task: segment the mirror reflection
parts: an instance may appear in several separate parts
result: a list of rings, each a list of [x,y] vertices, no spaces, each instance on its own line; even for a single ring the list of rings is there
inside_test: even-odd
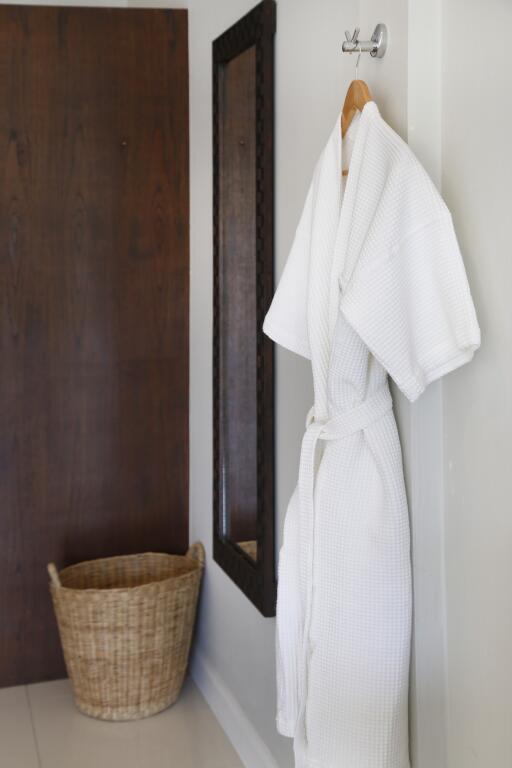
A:
[[[252,560],[257,561],[257,526],[258,496],[257,455],[258,446],[257,423],[257,292],[256,269],[256,222],[254,214],[256,201],[256,104],[255,93],[256,71],[256,48],[251,46],[223,66],[219,74],[219,154],[222,159],[223,171],[219,180],[219,203],[223,213],[223,226],[220,233],[219,251],[220,327],[221,455],[222,479],[223,535],[242,550]]]

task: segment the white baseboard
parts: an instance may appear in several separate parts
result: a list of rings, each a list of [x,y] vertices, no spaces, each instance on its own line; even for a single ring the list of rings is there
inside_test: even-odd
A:
[[[196,648],[191,662],[190,671],[194,680],[246,768],[278,768],[276,761],[250,721],[243,712],[235,697],[203,654]]]

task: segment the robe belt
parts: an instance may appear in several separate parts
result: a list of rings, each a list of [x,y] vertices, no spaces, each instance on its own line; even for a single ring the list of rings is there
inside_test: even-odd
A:
[[[314,420],[314,408],[310,409],[306,421],[306,431],[304,435],[301,448],[299,480],[299,495],[301,514],[313,512],[314,499],[315,461],[316,448],[318,440],[332,441],[342,439],[367,428],[392,409],[392,400],[387,382],[374,394],[369,397],[359,405],[338,414],[325,421]]]
[[[311,618],[315,537],[315,521],[314,498],[316,467],[316,449],[318,440],[332,441],[345,438],[369,427],[392,409],[392,400],[387,382],[383,386],[359,405],[333,416],[325,421],[314,420],[314,408],[310,409],[306,421],[306,430],[301,446],[299,481],[299,503],[301,523],[301,536],[305,536],[305,543],[307,554],[304,572],[306,579],[306,599],[304,625],[304,673],[307,679],[310,624]],[[299,695],[302,700],[302,706],[305,707],[307,680],[303,680]]]

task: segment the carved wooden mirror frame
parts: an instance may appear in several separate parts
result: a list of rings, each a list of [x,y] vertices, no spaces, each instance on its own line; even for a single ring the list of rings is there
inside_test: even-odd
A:
[[[214,559],[265,616],[274,616],[276,591],[274,529],[273,344],[262,332],[262,324],[273,295],[273,216],[274,40],[276,17],[274,0],[265,0],[213,42],[213,202],[214,224],[213,381],[213,453]]]

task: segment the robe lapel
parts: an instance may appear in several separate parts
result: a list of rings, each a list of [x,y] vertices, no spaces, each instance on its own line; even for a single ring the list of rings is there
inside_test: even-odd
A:
[[[369,123],[378,110],[374,102],[368,102],[359,119],[344,196],[342,188],[342,143],[339,116],[317,166],[312,187],[313,192],[311,212],[311,249],[309,267],[308,330],[311,349],[315,400],[314,407],[315,420],[324,420],[329,417],[327,391],[328,374],[332,341],[339,310],[341,278],[349,252],[358,252],[353,234],[358,231],[353,225],[356,210],[362,164]]]
[[[357,260],[361,244],[366,234],[361,217],[364,206],[365,191],[363,186],[364,166],[364,159],[370,125],[374,117],[379,114],[375,102],[368,102],[365,106],[361,115],[354,144],[343,202],[340,209],[339,224],[332,267],[331,282],[332,309],[331,320],[331,328],[333,333],[339,309],[339,298],[340,292],[344,287],[347,276],[351,271]],[[371,183],[371,179],[366,178],[365,184]]]

